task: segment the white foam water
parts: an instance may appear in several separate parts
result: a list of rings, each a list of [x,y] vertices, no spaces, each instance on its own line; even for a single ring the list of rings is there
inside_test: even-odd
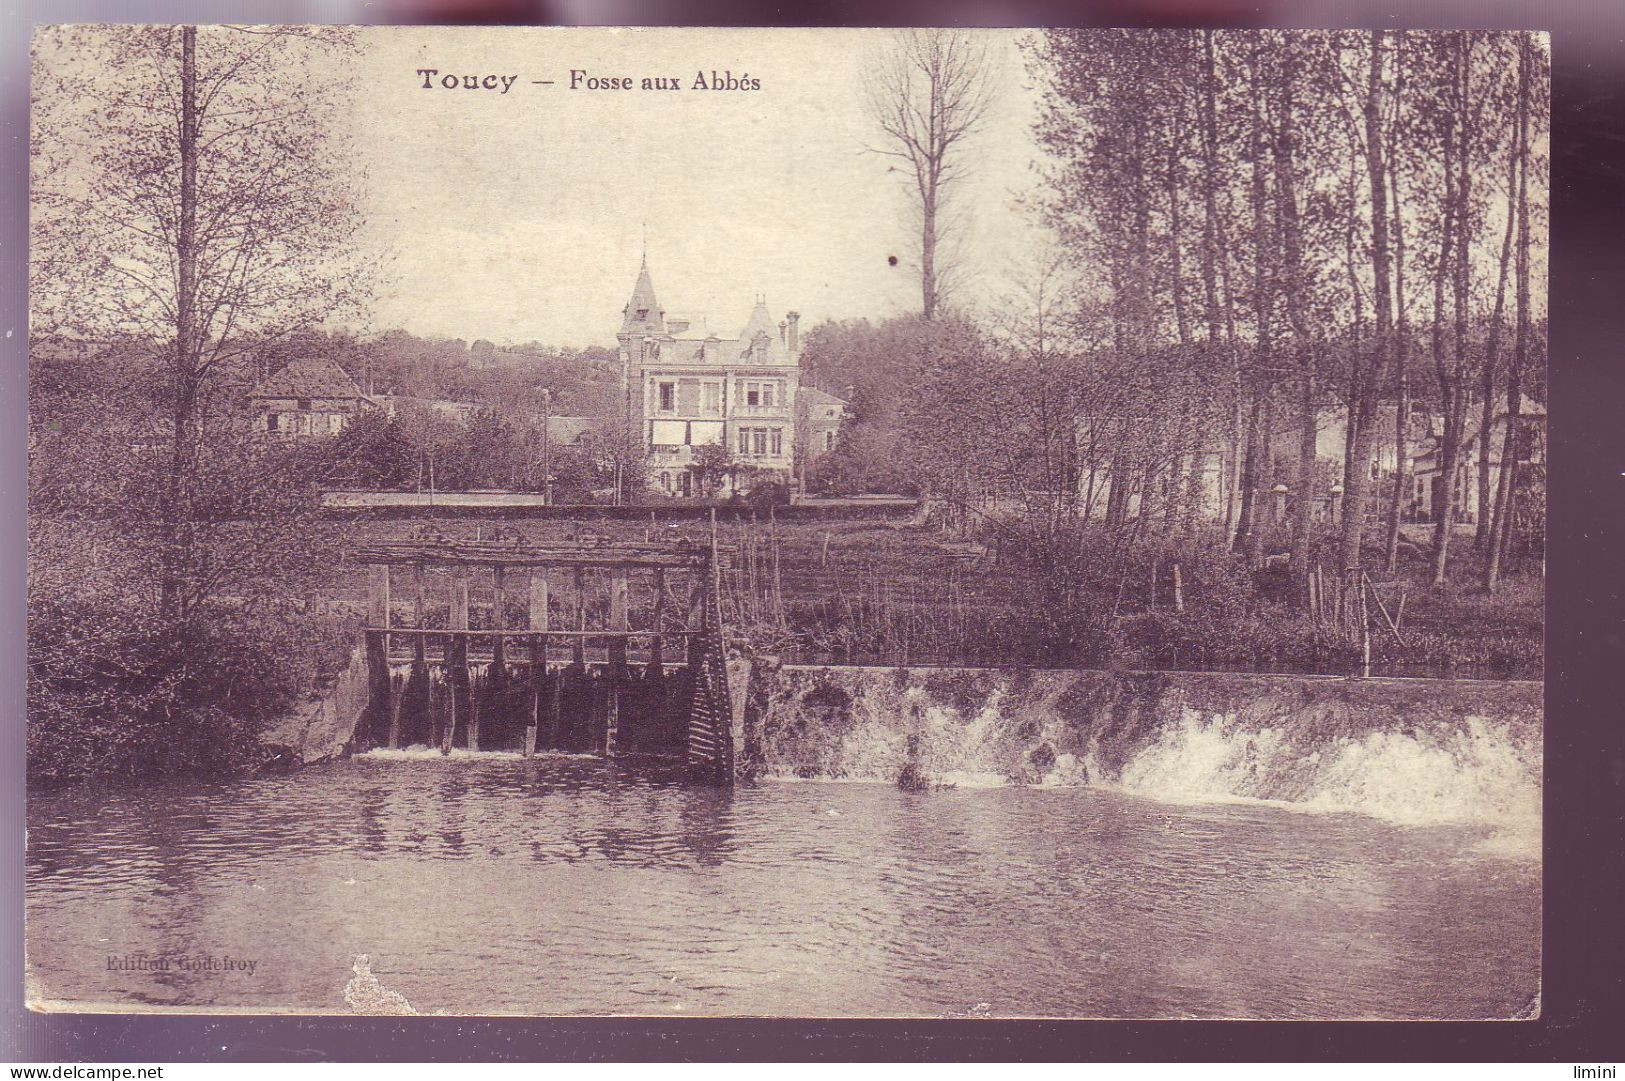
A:
[[[1463,727],[1426,732],[1378,730],[1358,735],[1338,736],[1311,749],[1295,744],[1286,728],[1247,728],[1232,715],[1188,711],[1123,766],[1116,783],[1127,791],[1175,802],[1196,802],[1238,798],[1260,799],[1314,810],[1358,812],[1404,825],[1487,824],[1512,827],[1538,824],[1540,815],[1539,750],[1518,741],[1506,725],[1469,717]]]
[[[1184,707],[1131,714],[1081,712],[1058,701],[1063,679],[1016,697],[1000,686],[953,704],[921,687],[869,683],[850,687],[849,724],[821,740],[804,725],[779,758],[770,750],[768,770],[807,777],[894,782],[906,776],[929,787],[983,787],[1009,783],[1048,788],[1095,786],[1174,804],[1255,801],[1303,813],[1354,813],[1406,827],[1453,826],[1487,827],[1486,854],[1538,853],[1541,809],[1541,752],[1538,728],[1510,717],[1394,716],[1364,720],[1350,710],[1306,709],[1288,698],[1232,713]]]
[[[417,744],[402,748],[374,748],[353,756],[359,759],[382,761],[439,760],[494,761],[509,759],[518,760],[524,757],[520,751],[492,750],[470,751],[460,748],[452,748],[449,753],[444,753],[438,748]],[[582,753],[536,750],[534,758],[595,759],[600,756],[590,753]]]

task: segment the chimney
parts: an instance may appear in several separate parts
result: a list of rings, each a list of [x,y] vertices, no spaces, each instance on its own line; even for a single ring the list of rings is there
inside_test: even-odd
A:
[[[787,331],[787,345],[788,351],[793,357],[799,353],[799,312],[791,311],[786,315]]]
[[[781,345],[787,344],[787,321],[781,320],[779,326]]]

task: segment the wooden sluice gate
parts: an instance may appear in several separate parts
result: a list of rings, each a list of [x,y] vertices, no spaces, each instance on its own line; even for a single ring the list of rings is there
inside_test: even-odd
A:
[[[719,595],[722,548],[712,542],[560,541],[537,545],[474,541],[380,543],[353,549],[353,559],[369,568],[369,610],[365,631],[369,700],[355,734],[355,749],[427,747],[448,755],[452,750],[640,754],[683,758],[702,781],[732,782],[734,752]]]

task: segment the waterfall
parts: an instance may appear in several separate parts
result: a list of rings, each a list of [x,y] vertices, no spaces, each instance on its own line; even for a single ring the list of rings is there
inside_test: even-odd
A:
[[[910,786],[985,783],[1102,786],[1170,802],[1267,801],[1306,810],[1362,813],[1404,825],[1483,823],[1539,828],[1542,712],[1539,684],[1433,680],[1359,680],[1283,675],[786,667],[776,673],[758,735],[761,776],[902,781]]]

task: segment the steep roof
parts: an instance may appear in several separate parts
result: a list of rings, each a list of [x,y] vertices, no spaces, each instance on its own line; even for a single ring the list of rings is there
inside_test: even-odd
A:
[[[660,332],[663,328],[663,315],[657,300],[645,257],[641,265],[631,298],[623,311],[622,333],[639,330]],[[648,313],[640,318],[638,312]]]
[[[251,393],[254,397],[297,398],[360,398],[365,397],[354,381],[336,362],[326,358],[302,358],[292,361],[262,381]]]
[[[747,319],[746,324],[738,336],[738,340],[747,347],[760,334],[765,334],[770,340],[777,340],[777,330],[764,300],[759,298]]]
[[[797,398],[806,409],[845,409],[847,405],[846,399],[837,397],[829,392],[820,390],[816,387],[803,387],[795,393]]]

